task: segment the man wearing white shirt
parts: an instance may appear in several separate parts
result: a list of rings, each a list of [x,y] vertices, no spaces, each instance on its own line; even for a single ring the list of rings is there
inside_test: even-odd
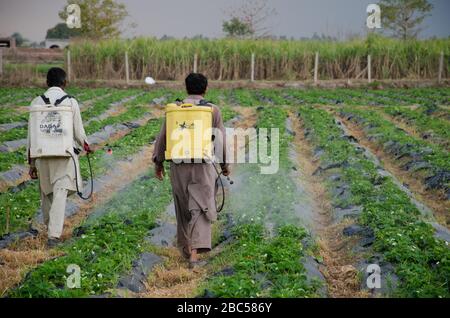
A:
[[[30,165],[30,169],[29,174],[32,179],[39,179],[39,187],[41,195],[41,203],[44,221],[48,231],[48,246],[53,247],[59,242],[63,229],[67,196],[77,191],[76,179],[78,179],[78,188],[81,189],[82,184],[77,153],[74,156],[77,167],[78,178],[75,177],[75,168],[72,158],[68,157],[46,157],[34,159],[30,158],[30,134],[34,132],[28,131],[28,161]],[[66,74],[64,70],[60,68],[52,68],[48,71],[47,78],[47,84],[49,88],[44,94],[36,98],[32,101],[31,106],[43,105],[50,104],[56,106],[68,106],[72,108],[73,118],[73,134],[74,138],[73,145],[74,149],[83,149],[89,153],[91,152],[82,122],[81,114],[78,103],[75,98],[67,95],[64,90],[66,83]]]

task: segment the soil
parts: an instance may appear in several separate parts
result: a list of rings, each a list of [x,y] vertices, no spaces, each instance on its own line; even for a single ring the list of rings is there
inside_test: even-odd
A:
[[[368,297],[367,292],[361,290],[359,282],[358,271],[355,265],[358,260],[352,253],[352,249],[356,245],[356,241],[343,235],[343,229],[354,223],[347,219],[336,224],[334,221],[335,217],[329,196],[324,184],[325,180],[321,176],[313,173],[318,169],[320,165],[314,154],[310,144],[306,140],[301,122],[293,113],[289,114],[293,124],[293,129],[296,133],[294,140],[294,147],[301,172],[300,178],[305,185],[310,197],[316,206],[312,218],[314,220],[313,227],[319,248],[319,253],[323,260],[320,269],[326,280],[328,291],[328,296],[332,298]]]

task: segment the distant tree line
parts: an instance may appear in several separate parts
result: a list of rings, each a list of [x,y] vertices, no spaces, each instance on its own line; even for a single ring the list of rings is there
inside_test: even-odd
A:
[[[124,20],[129,16],[125,5],[115,0],[67,0],[67,4],[59,13],[60,18],[64,21],[47,30],[46,39],[69,39],[75,37],[81,37],[91,39],[117,38],[122,34]],[[268,23],[277,14],[276,10],[270,7],[268,0],[242,0],[242,5],[227,10],[224,14],[227,18],[222,23],[222,29],[226,37],[246,39],[255,39],[294,40],[294,37],[280,36],[273,36],[273,30]],[[382,11],[382,18],[383,28],[381,32],[404,40],[416,38],[423,29],[422,24],[429,15],[434,6],[427,0],[379,0],[379,4]],[[70,4],[76,4],[80,6],[81,29],[70,29],[65,22],[67,16],[66,7]],[[12,36],[16,39],[17,46],[44,46],[44,42],[30,42],[16,31]],[[296,40],[338,41],[336,37],[324,34],[315,33],[310,37],[302,37]],[[190,39],[203,39],[208,40],[208,36],[196,35]],[[168,35],[163,35],[160,40],[169,40],[174,38]]]

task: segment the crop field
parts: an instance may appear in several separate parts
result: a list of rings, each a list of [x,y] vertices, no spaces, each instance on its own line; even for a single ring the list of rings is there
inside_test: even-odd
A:
[[[252,53],[255,57],[255,78],[259,80],[312,80],[316,51],[320,56],[320,64],[318,68],[318,77],[323,80],[338,79],[354,79],[361,78],[367,68],[367,54],[372,56],[372,76],[378,80],[389,79],[411,79],[420,80],[437,78],[440,54],[444,54],[443,78],[448,78],[449,66],[450,41],[446,39],[419,41],[402,41],[373,35],[364,40],[360,39],[345,42],[305,41],[282,40],[278,41],[266,40],[255,40],[219,39],[213,40],[195,39],[183,40],[173,39],[161,41],[150,38],[138,38],[130,40],[113,39],[93,42],[81,40],[71,45],[71,63],[75,79],[124,79],[125,69],[124,55],[128,52],[130,78],[140,80],[149,74],[159,80],[181,80],[192,68],[196,55],[199,70],[211,79],[218,80],[246,80],[250,79]]]
[[[234,164],[232,168],[234,184],[226,186],[227,202],[213,228],[213,251],[206,257],[209,264],[197,271],[190,271],[174,246],[175,219],[169,178],[160,182],[155,178],[151,158],[154,142],[163,121],[165,104],[186,96],[182,90],[162,88],[149,90],[69,87],[67,92],[79,101],[86,132],[95,152],[91,157],[94,176],[94,198],[90,201],[82,201],[74,196],[69,198],[62,244],[53,249],[46,248],[44,234],[36,234],[31,228],[42,227],[38,183],[29,179],[26,160],[27,108],[33,98],[43,92],[37,88],[0,88],[0,296],[15,297],[275,297],[298,298],[329,297],[450,297],[450,91],[447,87],[396,89],[297,89],[293,88],[261,89],[209,89],[206,98],[220,107],[226,127],[234,128],[266,128],[279,129],[279,168],[277,174],[259,174],[260,164]],[[381,269],[381,289],[368,290],[366,267],[376,263]],[[81,270],[80,288],[68,288],[67,281],[70,274],[66,269],[75,263]],[[89,177],[86,158],[80,158],[84,181]],[[87,49],[80,46],[73,52],[75,60]],[[224,68],[224,74],[231,78],[232,71]]]

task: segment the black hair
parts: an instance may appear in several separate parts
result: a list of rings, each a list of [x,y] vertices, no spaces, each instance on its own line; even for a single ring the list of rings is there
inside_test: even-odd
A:
[[[188,94],[193,95],[201,95],[205,94],[208,85],[208,81],[207,77],[202,74],[198,73],[191,73],[186,77],[185,81],[186,87]]]
[[[52,87],[56,86],[57,87],[61,87],[65,86],[66,82],[66,76],[67,78],[66,72],[61,68],[57,67],[54,67],[50,68],[47,74],[47,83],[48,87]]]

